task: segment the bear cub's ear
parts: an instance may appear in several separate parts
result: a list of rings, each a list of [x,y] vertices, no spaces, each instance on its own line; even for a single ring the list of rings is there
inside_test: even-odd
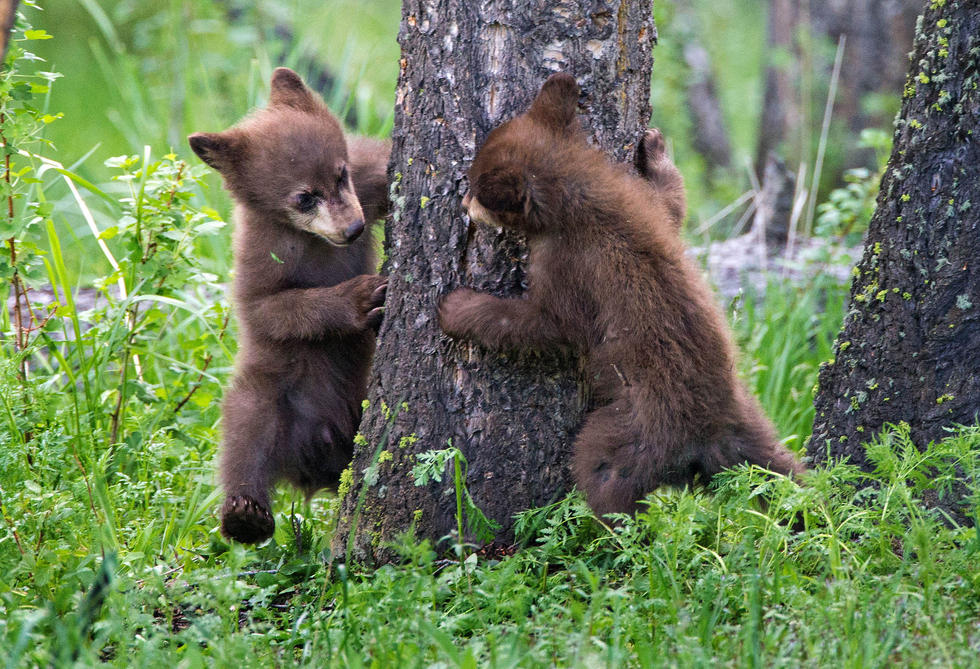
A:
[[[320,109],[322,104],[315,94],[307,87],[300,76],[290,68],[280,67],[274,70],[270,84],[270,99],[269,106],[284,106],[291,107],[300,111],[314,112]]]
[[[230,166],[237,162],[241,148],[241,143],[229,134],[225,133],[195,133],[187,137],[193,151],[207,164],[221,173]]]
[[[550,76],[543,85],[528,111],[528,115],[537,121],[558,131],[568,128],[574,121],[580,93],[580,88],[572,75],[565,73],[557,73]]]
[[[474,185],[474,193],[477,200],[490,211],[528,214],[530,210],[530,193],[525,179],[521,173],[513,167],[498,167],[483,173],[478,176]]]

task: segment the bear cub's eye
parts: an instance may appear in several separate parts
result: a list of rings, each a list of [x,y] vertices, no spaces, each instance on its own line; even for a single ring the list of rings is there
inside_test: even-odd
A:
[[[294,205],[301,213],[309,213],[315,209],[319,200],[316,195],[308,191],[304,191],[294,195]]]
[[[349,175],[347,165],[342,163],[338,176],[337,181],[338,188],[342,188],[346,183]]]

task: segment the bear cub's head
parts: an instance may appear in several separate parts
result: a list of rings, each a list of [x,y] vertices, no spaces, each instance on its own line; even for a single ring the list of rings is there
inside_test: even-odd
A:
[[[551,215],[557,208],[570,205],[563,176],[581,160],[583,150],[588,150],[584,134],[576,116],[580,89],[572,75],[557,72],[548,78],[528,110],[490,132],[476,156],[469,172],[470,189],[462,202],[471,219],[491,225],[513,228],[530,234],[546,232],[555,224],[556,217]]]
[[[349,173],[347,148],[341,126],[322,101],[308,88],[297,74],[288,68],[277,68],[272,75],[269,105],[237,125],[219,133],[194,133],[187,138],[192,149],[206,163],[221,173],[225,186],[238,203],[255,213],[252,219],[287,225],[315,234],[336,246],[346,246],[355,240],[365,228],[364,217]]]

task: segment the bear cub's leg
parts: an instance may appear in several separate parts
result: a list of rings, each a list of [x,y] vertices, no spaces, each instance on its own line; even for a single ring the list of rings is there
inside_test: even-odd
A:
[[[473,341],[493,349],[506,350],[521,348],[541,349],[560,343],[562,339],[557,327],[551,322],[534,301],[520,298],[501,298],[466,288],[453,290],[441,300],[438,307],[439,323],[444,332],[454,338]]]
[[[224,431],[225,435],[221,459],[220,473],[226,497],[220,512],[222,534],[243,543],[258,543],[270,537],[275,529],[269,494],[277,473],[274,458],[274,451],[280,427],[275,398],[271,393],[255,386],[245,386],[236,378],[236,383],[226,394],[223,409]]]
[[[590,506],[599,518],[608,513],[634,513],[638,508],[638,500],[643,498],[644,493],[657,487],[661,481],[655,470],[657,465],[648,454],[639,453],[642,441],[629,420],[630,411],[625,402],[621,400],[595,410],[588,414],[573,446],[572,472],[576,484],[584,493]]]

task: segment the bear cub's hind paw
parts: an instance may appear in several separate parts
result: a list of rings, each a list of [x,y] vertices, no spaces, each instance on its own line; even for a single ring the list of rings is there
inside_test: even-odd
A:
[[[258,543],[272,536],[275,524],[274,519],[269,509],[247,495],[227,496],[221,511],[221,526],[222,534],[226,537],[242,543]]]

